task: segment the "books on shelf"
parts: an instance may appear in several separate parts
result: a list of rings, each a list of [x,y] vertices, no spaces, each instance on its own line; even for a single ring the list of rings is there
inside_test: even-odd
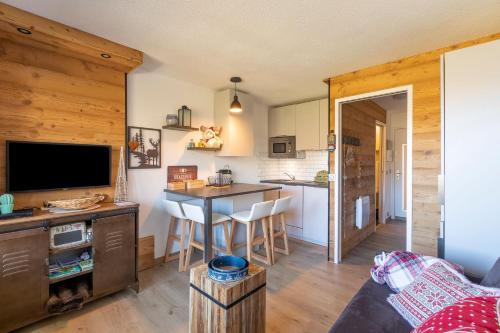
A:
[[[92,270],[93,266],[93,259],[91,258],[81,259],[83,258],[79,258],[64,262],[59,262],[49,265],[49,279],[56,279],[67,276],[87,271]]]

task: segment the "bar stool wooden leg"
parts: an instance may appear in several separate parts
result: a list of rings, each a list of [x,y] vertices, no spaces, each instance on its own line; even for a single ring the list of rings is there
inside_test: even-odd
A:
[[[284,213],[281,213],[280,216],[281,228],[282,228],[284,244],[284,253],[285,255],[289,255],[288,238],[285,221],[285,218]]]
[[[187,253],[185,261],[184,271],[187,270],[190,264],[193,246],[195,234],[196,227],[196,223],[193,221],[191,221],[190,224],[189,238],[188,245]]]
[[[247,258],[248,262],[251,262],[252,252],[252,240],[253,242],[252,233],[252,224],[254,223],[249,223],[245,225],[247,226],[246,227],[247,249]]]
[[[229,231],[229,221],[225,221],[227,222],[223,222],[224,234],[226,245],[226,251],[225,251],[227,255],[231,255],[232,253],[232,242]]]
[[[184,249],[185,245],[185,241],[186,225],[187,221],[185,220],[181,220],[181,232],[179,244],[179,271],[183,271],[183,269],[185,266],[185,260],[184,255],[185,257],[185,251]]]
[[[274,238],[275,234],[274,227],[274,221],[273,216],[270,216],[269,219],[269,230],[271,249],[271,256],[272,264],[275,264],[275,253]]]
[[[272,264],[272,259],[270,247],[269,236],[269,232],[267,218],[262,218],[261,221],[262,230],[264,238],[264,243],[266,254],[267,264],[270,265]]]
[[[164,259],[165,264],[166,262],[170,261],[170,257],[174,241],[176,239],[175,235],[176,225],[176,219],[175,217],[171,217],[169,227],[167,238],[167,242],[165,250]]]
[[[231,235],[230,237],[231,251],[234,247],[234,238],[237,230],[238,224],[236,220],[232,219],[231,222]]]

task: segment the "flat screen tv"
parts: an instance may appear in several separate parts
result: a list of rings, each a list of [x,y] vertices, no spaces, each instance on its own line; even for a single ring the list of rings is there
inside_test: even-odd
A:
[[[111,147],[106,145],[92,145],[34,142],[6,141],[6,176],[7,192],[39,191],[78,188],[111,186]]]

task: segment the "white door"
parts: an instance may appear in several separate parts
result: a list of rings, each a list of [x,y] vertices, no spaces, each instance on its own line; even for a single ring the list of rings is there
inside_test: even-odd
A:
[[[406,218],[405,196],[406,190],[406,183],[405,185],[406,177],[406,154],[405,152],[407,140],[407,131],[404,127],[399,129],[395,129],[394,134],[394,152],[395,156],[394,165],[394,213],[395,217],[400,218]]]
[[[500,198],[500,155],[499,151],[500,115],[500,40],[446,53],[444,58],[445,68],[444,82],[445,86],[444,105],[444,175],[445,179],[444,204],[444,234],[445,258],[464,266],[466,271],[474,275],[481,276],[489,270],[500,255],[500,221],[498,213]]]

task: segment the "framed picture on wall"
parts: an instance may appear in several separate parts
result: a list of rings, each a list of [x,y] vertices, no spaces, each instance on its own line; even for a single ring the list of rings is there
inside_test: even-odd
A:
[[[128,126],[128,169],[144,169],[161,168],[161,130],[157,129],[138,127]]]

